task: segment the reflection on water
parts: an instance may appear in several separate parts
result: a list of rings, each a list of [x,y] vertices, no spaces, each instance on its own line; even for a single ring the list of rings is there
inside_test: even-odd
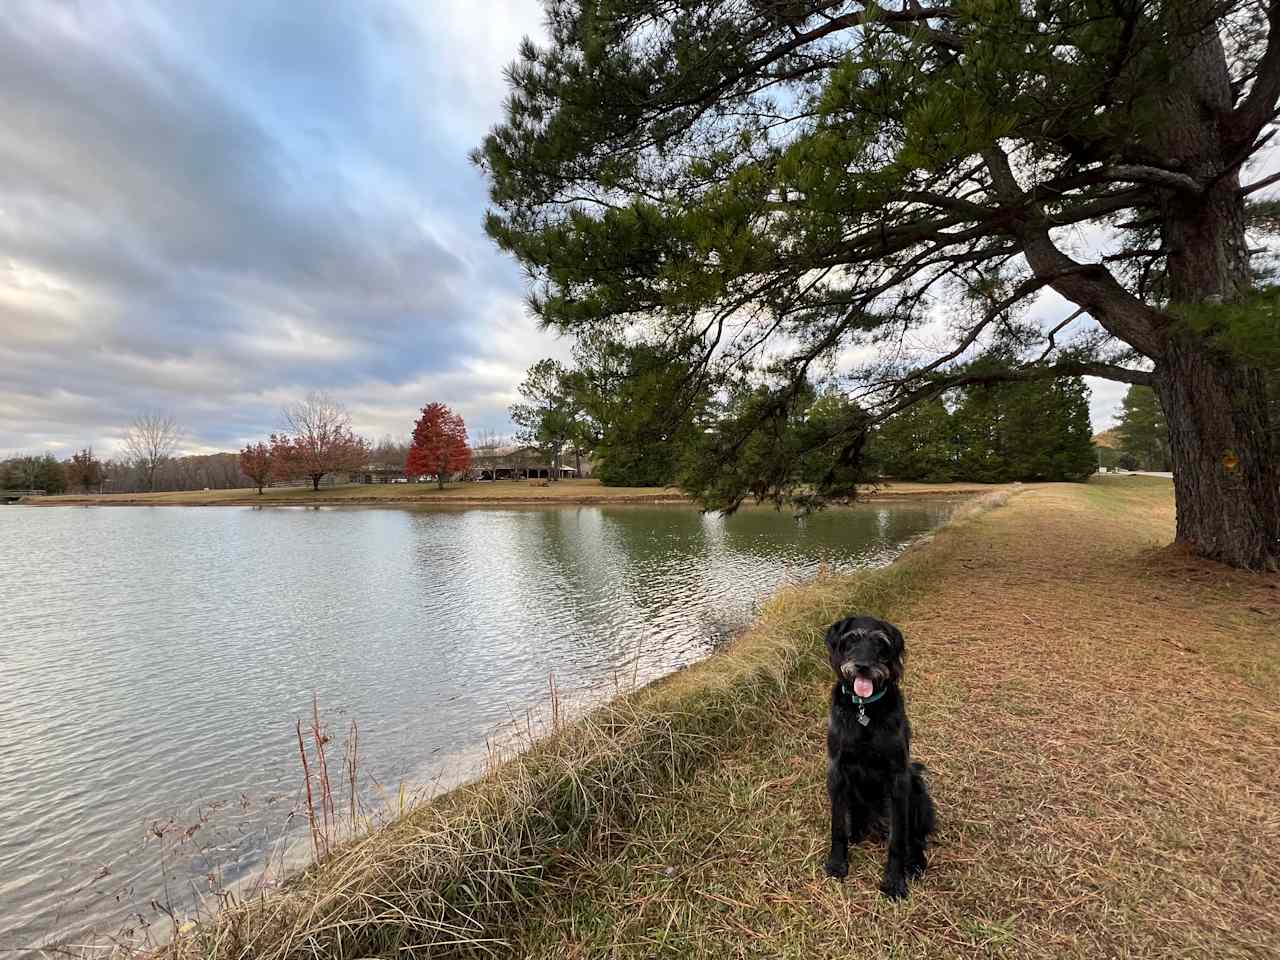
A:
[[[0,508],[0,951],[29,945],[57,933],[117,927],[132,913],[155,917],[151,899],[182,904],[211,868],[231,880],[260,865],[267,837],[283,832],[300,782],[293,720],[308,713],[313,691],[328,715],[358,719],[364,775],[385,784],[431,779],[454,757],[475,753],[491,730],[546,699],[550,674],[563,692],[598,691],[660,675],[703,657],[717,641],[749,621],[759,602],[782,582],[810,576],[823,562],[836,568],[885,562],[909,539],[941,521],[951,505],[937,502],[834,510],[801,522],[771,510],[748,509],[726,519],[683,507],[594,506],[512,509]],[[147,841],[148,824],[175,816],[218,823],[160,863],[161,843]]]

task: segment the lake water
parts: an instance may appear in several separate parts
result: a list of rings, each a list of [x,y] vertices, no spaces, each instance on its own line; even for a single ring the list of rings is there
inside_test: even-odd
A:
[[[358,723],[361,802],[395,808],[401,783],[414,786],[472,771],[491,737],[549,699],[550,676],[567,701],[596,699],[696,661],[751,620],[761,601],[782,583],[810,577],[821,564],[842,568],[888,563],[905,542],[942,521],[954,505],[936,501],[856,506],[798,521],[768,509],[747,509],[732,517],[705,516],[690,507],[582,506],[493,509],[317,508],[0,508],[0,951],[20,951],[51,939],[163,922],[165,910],[189,914],[196,894],[258,874],[273,848],[308,831],[298,803],[303,779],[294,722],[310,714],[313,694],[335,742],[328,748],[336,785],[345,728]]]

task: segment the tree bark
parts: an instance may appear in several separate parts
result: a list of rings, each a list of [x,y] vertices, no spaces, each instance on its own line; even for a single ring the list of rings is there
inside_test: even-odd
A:
[[[1280,570],[1280,455],[1270,421],[1266,373],[1221,350],[1207,337],[1181,327],[1171,330],[1155,369],[1155,385],[1167,423],[1177,511],[1177,539],[1200,555],[1236,566],[1257,570]],[[1167,261],[1170,304],[1202,307],[1235,301],[1246,295],[1251,285],[1242,200],[1236,174],[1230,171],[1194,203],[1182,198],[1170,201],[1165,211],[1165,240],[1175,251]]]
[[[1280,570],[1280,462],[1274,449],[1264,373],[1231,359],[1210,354],[1202,344],[1184,336],[1175,338],[1157,371],[1156,386],[1167,420],[1176,499],[1177,539],[1197,554],[1235,566],[1258,570]]]
[[[1210,338],[1179,324],[1170,329],[1156,359],[1155,384],[1166,417],[1177,509],[1177,540],[1204,557],[1255,570],[1280,570],[1280,454],[1271,428],[1266,373],[1221,350]],[[1239,302],[1253,287],[1235,148],[1224,138],[1233,104],[1227,61],[1209,0],[1183,0],[1167,7],[1177,69],[1164,96],[1164,115],[1153,128],[1153,147],[1166,163],[1204,185],[1202,191],[1165,191],[1161,214],[1164,249],[1168,249],[1165,295],[1174,314],[1180,305],[1212,312],[1212,305]]]

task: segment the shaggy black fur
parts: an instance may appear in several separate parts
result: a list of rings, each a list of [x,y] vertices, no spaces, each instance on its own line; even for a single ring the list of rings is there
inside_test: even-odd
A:
[[[923,777],[924,765],[910,762],[911,732],[900,687],[906,643],[901,633],[894,625],[867,616],[849,617],[830,626],[826,636],[830,661],[838,679],[832,690],[827,742],[828,760],[827,784],[831,805],[831,849],[824,868],[829,875],[842,878],[848,874],[848,845],[889,823],[889,848],[881,891],[894,900],[908,895],[908,879],[922,876],[927,866],[926,846],[935,825],[934,807]],[[871,682],[874,691],[862,699],[855,695],[855,681],[860,677]],[[859,703],[884,692],[872,702]]]

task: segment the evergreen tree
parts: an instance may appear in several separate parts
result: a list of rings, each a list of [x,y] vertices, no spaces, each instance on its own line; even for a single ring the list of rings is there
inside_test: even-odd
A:
[[[957,465],[956,460],[957,448],[951,416],[942,398],[936,397],[911,406],[886,420],[871,436],[869,455],[884,476],[897,479],[933,482],[947,482],[956,479]]]
[[[1008,452],[1004,430],[1006,411],[1001,401],[1003,392],[996,387],[970,387],[962,392],[953,419],[957,447],[955,475],[957,479],[974,482],[995,483],[1009,481]]]
[[[593,436],[594,475],[606,485],[663,486],[673,483],[680,459],[706,406],[706,396],[698,392],[699,380],[681,358],[673,358],[654,345],[643,343],[615,343],[608,341],[585,341],[575,353],[579,366],[575,373],[584,420]]]
[[[1255,569],[1280,567],[1280,470],[1265,382],[1276,303],[1257,287],[1246,230],[1249,196],[1267,182],[1241,183],[1280,99],[1280,5],[1242,0],[1135,0],[1126,3],[858,2],[851,0],[546,0],[549,45],[524,44],[511,69],[506,115],[476,156],[492,180],[488,233],[523,263],[533,280],[531,304],[543,322],[561,331],[625,336],[643,323],[662,341],[692,346],[691,360],[713,389],[728,391],[752,371],[773,387],[740,408],[724,443],[700,446],[726,470],[695,470],[710,485],[692,488],[709,503],[735,502],[759,484],[734,466],[753,430],[772,445],[810,382],[826,369],[855,382],[862,416],[828,424],[845,460],[861,450],[868,427],[910,405],[962,386],[1092,375],[1156,388],[1169,421],[1180,540],[1206,556]],[[935,351],[911,336],[940,297],[981,304],[951,325],[954,337]],[[1064,243],[1076,226],[1107,230],[1115,241],[1106,259],[1082,259]],[[1040,321],[1025,307],[1047,288],[1079,308],[1071,318]],[[1007,361],[974,369],[969,357],[999,345]],[[801,471],[780,465],[769,475],[793,483]]]
[[[855,495],[857,484],[865,480],[874,472],[876,461],[872,455],[864,456],[857,461],[843,457],[843,444],[832,442],[830,438],[837,430],[839,424],[863,418],[862,411],[840,391],[828,390],[817,397],[804,413],[802,435],[808,440],[801,454],[801,477],[808,490],[826,490],[827,495],[851,497]]]
[[[1092,429],[1089,410],[1089,389],[1080,377],[1050,382],[1035,382],[1010,387],[1010,391],[1027,391],[1013,411],[1009,428],[1009,442],[1018,479],[1026,481],[1085,481],[1097,470],[1097,460],[1092,441]]]
[[[707,501],[723,511],[735,511],[747,497],[781,504],[785,499],[806,510],[821,506],[828,498],[846,499],[852,496],[858,483],[869,479],[869,464],[858,448],[836,439],[850,423],[864,421],[865,413],[846,397],[835,393],[818,394],[812,386],[803,382],[799,389],[786,391],[783,403],[777,386],[739,381],[726,400],[709,410],[704,428],[695,432],[682,460],[679,481],[682,488],[702,490]],[[791,491],[785,498],[779,493],[784,490]]]
[[[518,439],[538,447],[551,465],[551,480],[558,480],[565,449],[570,446],[579,435],[580,410],[569,373],[558,361],[548,358],[537,362],[530,367],[518,390],[525,402],[510,406],[510,418],[519,428]]]
[[[966,388],[953,418],[958,446],[956,478],[979,482],[1040,481],[1083,481],[1094,472],[1097,463],[1091,435],[1087,388],[1078,377],[1056,382],[1033,381],[1028,383]]]
[[[1153,471],[1169,471],[1168,440],[1168,431],[1158,399],[1151,388],[1135,385],[1128,389],[1122,401],[1117,430],[1120,440],[1120,449],[1131,456],[1138,469]]]
[[[1079,377],[1056,382],[1040,381],[966,388],[955,395],[955,410],[951,413],[940,398],[917,404],[887,420],[871,437],[871,454],[883,475],[897,479],[939,482],[954,480],[992,483],[1016,481],[1077,481],[1086,479],[1096,468],[1096,454],[1092,441],[1087,388]]]
[[[49,495],[63,494],[67,488],[66,472],[64,467],[51,453],[39,456],[29,455],[21,455],[0,463],[0,488],[9,489],[42,490]]]

